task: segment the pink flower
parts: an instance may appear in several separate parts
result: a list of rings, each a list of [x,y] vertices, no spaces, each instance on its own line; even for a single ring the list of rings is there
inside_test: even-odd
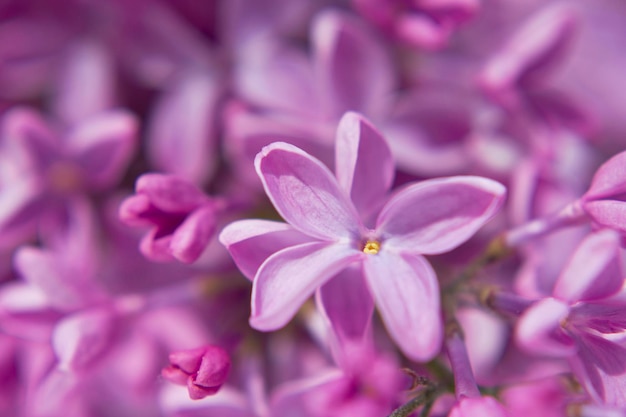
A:
[[[372,125],[357,114],[347,113],[339,124],[336,146],[336,178],[321,162],[294,146],[280,142],[265,147],[257,156],[255,165],[267,194],[277,210],[289,224],[260,220],[242,220],[225,227],[220,238],[244,273],[253,278],[251,325],[260,330],[275,330],[285,325],[314,291],[353,265],[364,279],[391,336],[409,357],[423,361],[430,359],[439,352],[442,336],[438,283],[433,269],[423,256],[450,251],[468,239],[498,211],[506,191],[502,185],[489,179],[470,176],[435,179],[412,184],[387,197],[393,177],[394,167],[390,152],[384,140]]]
[[[231,363],[230,358],[225,350],[217,346],[210,345],[194,349],[174,352],[169,355],[170,365],[162,370],[162,376],[166,379],[174,383],[188,386],[189,395],[191,399],[201,399],[209,395],[215,394],[226,381],[230,368]]]

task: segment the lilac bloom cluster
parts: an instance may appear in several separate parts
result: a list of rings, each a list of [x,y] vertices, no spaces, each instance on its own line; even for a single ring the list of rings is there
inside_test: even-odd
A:
[[[206,417],[569,417],[626,416],[626,117],[626,10],[622,0],[342,0],[7,0],[0,7],[0,416],[23,417],[90,417],[95,416]]]

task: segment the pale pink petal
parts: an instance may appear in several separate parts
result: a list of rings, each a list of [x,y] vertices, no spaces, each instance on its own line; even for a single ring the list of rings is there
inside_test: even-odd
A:
[[[364,270],[367,281],[385,325],[392,338],[409,358],[422,362],[430,360],[439,353],[442,341],[443,326],[440,309],[440,297],[437,279],[432,268],[424,258],[418,255],[398,254],[383,249],[377,254],[367,255],[364,261]]]
[[[374,116],[380,114],[393,88],[393,79],[392,66],[387,52],[383,46],[366,27],[349,15],[336,11],[327,11],[319,14],[313,22],[311,35],[314,48],[314,58],[326,101],[322,104],[331,109],[330,115],[338,117],[346,111],[353,110]]]
[[[626,193],[626,152],[621,152],[608,160],[597,170],[593,178],[591,186],[583,198],[586,200],[598,199],[616,196]]]
[[[403,189],[393,196],[383,208],[378,218],[377,231],[381,237],[384,246],[392,247],[398,250],[427,254],[437,254],[452,250],[467,240],[498,211],[504,200],[505,188],[498,182],[485,178],[469,176],[460,176],[423,181]]]
[[[281,216],[295,228],[311,236],[324,240],[334,240],[350,238],[360,235],[362,226],[355,208],[330,171],[319,161],[294,146],[281,142],[277,142],[265,147],[256,157],[255,164],[257,172],[263,183],[266,193]]]
[[[253,282],[252,299],[252,307],[250,323],[255,329],[267,331],[275,330],[285,325],[293,316],[308,297],[321,285],[361,257],[362,253],[348,245],[323,242],[313,242],[287,248],[274,254],[262,264]]]
[[[538,302],[525,311],[517,323],[517,340],[520,346],[527,351],[539,355],[546,355],[556,357],[565,357],[570,356],[576,353],[576,346],[571,337],[566,334],[561,327],[561,322],[567,318],[571,308],[565,303],[559,300],[552,298],[547,298]]]
[[[189,181],[173,175],[151,173],[140,176],[137,180],[135,190],[137,194],[144,194],[148,196],[151,203],[159,209],[171,213],[184,213],[193,210],[206,201],[207,197],[194,184]]]
[[[59,367],[64,370],[78,371],[87,369],[95,364],[98,359],[104,355],[111,344],[114,334],[114,316],[111,311],[104,309],[97,309],[83,311],[62,320],[54,330],[52,341],[54,350],[59,360]]]
[[[111,186],[118,181],[127,168],[137,144],[138,121],[134,115],[124,111],[110,111],[87,119],[73,129],[67,138],[68,144],[74,157],[86,175],[90,185],[98,187]]]
[[[584,203],[583,208],[596,224],[615,230],[621,233],[626,233],[626,202],[614,200],[594,200]]]
[[[296,230],[286,223],[263,220],[248,219],[234,222],[225,227],[220,234],[219,240],[228,250],[235,263],[240,270],[248,279],[252,280],[261,264],[272,254],[288,247],[311,241],[311,238]]]
[[[348,112],[342,117],[337,130],[335,163],[338,182],[343,189],[350,194],[352,201],[363,218],[372,213],[379,208],[392,185],[395,169],[393,158],[389,147],[383,137],[370,122],[357,113]]]
[[[618,234],[610,230],[605,230],[590,235],[579,245],[568,263],[562,271],[555,285],[553,295],[562,300],[572,302],[605,298],[615,293],[621,288],[624,281],[621,269],[620,254],[620,240]]]
[[[361,265],[359,264],[346,268],[320,288],[317,297],[318,305],[340,338],[346,338],[359,340],[363,338],[370,325],[374,310],[374,301],[366,284]]]

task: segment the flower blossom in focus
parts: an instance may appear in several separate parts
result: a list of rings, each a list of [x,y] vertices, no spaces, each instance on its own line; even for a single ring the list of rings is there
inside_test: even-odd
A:
[[[338,126],[336,149],[336,177],[320,162],[296,147],[285,143],[275,143],[264,148],[255,159],[257,172],[271,201],[289,225],[261,220],[248,220],[232,223],[219,236],[241,269],[250,273],[258,265],[253,281],[251,325],[259,330],[274,330],[283,326],[290,320],[304,301],[317,289],[352,265],[356,265],[366,283],[392,338],[409,357],[422,361],[430,359],[440,350],[442,327],[439,306],[439,287],[434,271],[423,255],[443,253],[456,247],[468,239],[496,213],[503,201],[505,188],[497,182],[481,177],[451,177],[410,184],[390,197],[386,197],[393,175],[393,165],[387,145],[375,128],[357,114],[347,113]],[[280,249],[273,253],[267,253],[267,248]],[[370,317],[358,318],[365,321]]]

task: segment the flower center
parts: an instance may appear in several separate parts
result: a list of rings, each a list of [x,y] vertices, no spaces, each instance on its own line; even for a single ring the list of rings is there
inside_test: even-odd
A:
[[[49,168],[48,175],[52,188],[57,192],[63,194],[69,194],[75,192],[81,188],[83,180],[79,168],[73,164],[66,162],[56,162]]]
[[[368,240],[363,246],[362,251],[367,254],[376,254],[379,252],[380,248],[380,244],[378,241]]]

